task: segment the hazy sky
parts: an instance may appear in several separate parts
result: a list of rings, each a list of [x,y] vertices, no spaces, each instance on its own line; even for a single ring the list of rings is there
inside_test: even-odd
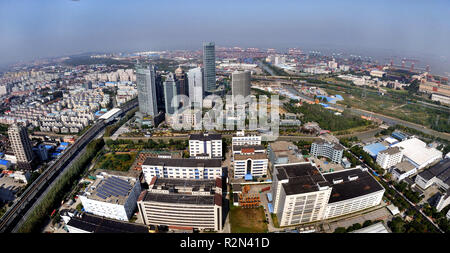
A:
[[[362,51],[368,49],[392,50],[393,54],[406,52],[427,54],[450,58],[450,1],[426,0],[353,1],[339,0],[292,1],[234,0],[219,1],[173,0],[138,1],[130,0],[82,0],[78,1],[64,0],[0,0],[0,64],[32,59],[38,57],[55,56],[94,51],[113,51],[179,49],[200,49],[202,41],[215,41],[218,46],[267,47],[281,48],[294,47],[306,48],[325,47]]]

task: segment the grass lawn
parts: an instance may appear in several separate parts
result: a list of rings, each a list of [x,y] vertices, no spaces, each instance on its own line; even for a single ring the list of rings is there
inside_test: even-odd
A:
[[[95,169],[102,169],[120,171],[128,171],[135,159],[137,154],[136,152],[130,152],[128,153],[123,153],[117,154],[108,153],[102,156],[95,167]]]
[[[266,233],[268,230],[267,225],[268,224],[264,223],[265,219],[265,215],[263,207],[256,208],[252,208],[232,207],[230,213],[231,233]]]

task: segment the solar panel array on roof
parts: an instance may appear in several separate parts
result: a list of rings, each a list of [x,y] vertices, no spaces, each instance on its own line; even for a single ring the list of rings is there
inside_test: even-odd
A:
[[[132,187],[127,181],[114,177],[110,177],[102,181],[102,185],[98,188],[97,192],[97,196],[98,196],[105,199],[106,198],[112,196],[127,196],[129,191]]]

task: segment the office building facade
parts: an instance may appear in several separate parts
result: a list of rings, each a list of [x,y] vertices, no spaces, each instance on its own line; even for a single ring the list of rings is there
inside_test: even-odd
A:
[[[166,80],[163,85],[164,87],[165,110],[167,114],[173,114],[174,112],[178,107],[178,102],[173,100],[177,95],[177,89],[173,74],[169,73]],[[173,106],[174,104],[175,102],[175,106]]]
[[[158,111],[157,107],[156,84],[155,75],[156,75],[155,71],[155,67],[152,65],[145,66],[137,63],[136,68],[136,78],[138,93],[139,111],[142,113],[153,117],[157,115]]]
[[[233,99],[237,96],[239,95],[244,97],[244,98],[250,95],[251,84],[250,83],[251,79],[251,75],[250,71],[236,71],[232,73],[232,93]]]
[[[138,200],[139,213],[145,225],[149,225],[166,226],[170,229],[194,230],[192,229],[220,231],[223,229],[222,222],[222,210],[221,179],[213,180],[188,180],[164,179],[153,177],[149,184],[149,190],[142,192]]]
[[[189,138],[189,152],[191,157],[201,156],[211,158],[222,158],[222,138],[221,134],[215,134],[203,133],[201,134],[191,134]]]
[[[233,158],[234,178],[243,178],[247,176],[256,177],[261,177],[267,175],[268,159],[266,153],[251,153],[247,153],[235,154],[234,153]]]
[[[204,87],[206,91],[211,92],[215,90],[216,88],[216,79],[215,58],[215,43],[213,42],[203,43],[203,57],[204,77]]]
[[[205,159],[185,158],[181,159],[165,158],[147,158],[142,165],[142,171],[147,184],[155,176],[159,178],[180,179],[211,179],[220,178],[222,175],[221,159]]]
[[[192,105],[193,105],[198,108],[202,108],[204,95],[204,89],[203,84],[204,80],[204,73],[202,68],[198,67],[199,68],[190,69],[187,74],[188,75],[189,95],[190,100]]]

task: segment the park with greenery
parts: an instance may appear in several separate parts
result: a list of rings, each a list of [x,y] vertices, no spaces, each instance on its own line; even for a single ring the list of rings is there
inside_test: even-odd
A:
[[[128,171],[131,166],[136,158],[137,152],[130,152],[128,153],[107,153],[100,157],[95,167],[95,169],[101,169],[119,171]]]

